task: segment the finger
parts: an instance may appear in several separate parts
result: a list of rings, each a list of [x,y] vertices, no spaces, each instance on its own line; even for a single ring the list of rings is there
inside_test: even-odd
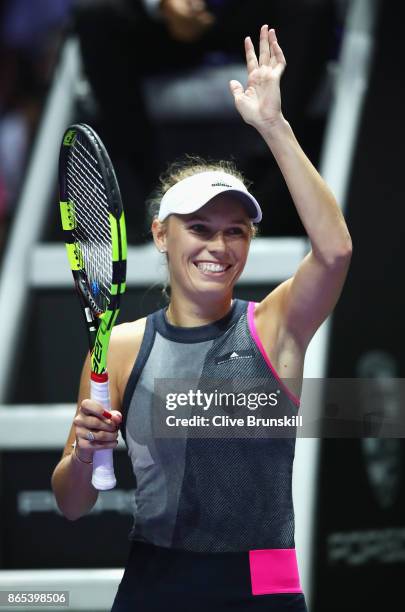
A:
[[[92,444],[109,443],[113,442],[118,439],[118,432],[95,431],[94,431],[91,433],[93,433],[95,440],[90,442]]]
[[[100,418],[110,418],[103,414],[106,412],[111,415],[111,411],[106,411],[103,405],[93,400],[89,399],[84,399],[81,404],[81,411],[86,415],[92,415],[96,416]]]
[[[232,94],[236,97],[244,93],[244,89],[242,85],[239,81],[235,80],[231,80],[229,83],[229,86]]]
[[[247,67],[248,75],[254,70],[258,68],[258,63],[256,55],[253,44],[250,37],[245,37],[245,50]]]
[[[122,420],[122,413],[118,411],[112,411],[111,414],[111,419],[113,423],[117,426],[118,426],[121,424]]]
[[[259,55],[259,65],[269,65],[270,59],[270,48],[269,41],[268,26],[264,24],[261,28],[260,32]]]
[[[278,64],[279,63],[286,65],[286,61],[282,50],[278,43],[276,35],[274,29],[269,29],[269,40],[272,58],[273,56]]]
[[[80,444],[88,448],[92,448],[98,444],[111,443],[118,439],[118,431],[110,432],[97,430],[93,430],[82,428],[78,428],[76,432],[77,437],[84,444]],[[91,439],[89,439],[89,434],[92,433]],[[94,436],[94,440],[92,439]]]
[[[122,421],[122,415],[118,410],[110,411],[105,410],[102,405],[87,399],[82,402],[80,410],[73,421],[75,425],[83,425],[83,423],[89,424],[90,428],[110,430],[112,431],[119,427]],[[104,424],[107,427],[103,427]]]
[[[87,416],[83,418],[78,415],[73,421],[73,422],[77,427],[86,428],[87,430],[91,430],[110,431],[110,432],[117,431],[117,423],[110,421],[105,421],[98,418],[97,417]]]

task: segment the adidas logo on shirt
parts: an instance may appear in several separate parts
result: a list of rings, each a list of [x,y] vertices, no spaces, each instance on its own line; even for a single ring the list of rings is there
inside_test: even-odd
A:
[[[238,351],[233,351],[229,353],[223,355],[216,358],[215,363],[218,365],[232,360],[243,359],[249,359],[254,357],[254,354],[249,350],[240,350]]]

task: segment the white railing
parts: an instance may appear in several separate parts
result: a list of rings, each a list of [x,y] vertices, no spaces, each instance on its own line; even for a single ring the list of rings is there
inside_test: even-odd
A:
[[[246,267],[238,283],[243,284],[273,284],[281,281],[293,275],[308,249],[308,241],[304,238],[288,238],[284,239],[256,238],[252,243]],[[72,276],[68,266],[64,245],[58,244],[37,245],[32,254],[27,272],[31,286],[37,288],[72,288]],[[164,280],[167,273],[166,260],[157,250],[154,245],[150,243],[142,246],[128,248],[127,277],[127,287],[147,286]]]
[[[23,317],[30,287],[28,269],[33,249],[40,239],[44,226],[52,191],[56,184],[57,169],[59,153],[59,143],[65,127],[71,120],[75,98],[75,85],[79,68],[78,61],[79,57],[76,40],[68,40],[64,48],[59,66],[56,71],[53,83],[38,131],[26,177],[4,256],[0,276],[0,311],[3,323],[0,327],[0,403],[5,401],[8,383],[12,374],[18,343],[19,327]]]

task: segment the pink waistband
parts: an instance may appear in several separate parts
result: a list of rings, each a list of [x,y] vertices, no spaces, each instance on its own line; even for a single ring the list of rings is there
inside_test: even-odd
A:
[[[274,593],[298,593],[303,592],[300,583],[295,547],[287,549],[261,549],[249,551],[249,558],[252,592],[253,595],[269,594]]]

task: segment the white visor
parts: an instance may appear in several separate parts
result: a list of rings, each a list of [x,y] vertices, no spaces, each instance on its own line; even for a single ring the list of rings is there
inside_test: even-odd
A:
[[[196,211],[206,204],[213,198],[221,193],[228,192],[234,194],[244,205],[252,222],[257,223],[261,221],[262,217],[262,211],[257,201],[248,191],[242,181],[230,174],[220,171],[204,171],[188,177],[180,181],[170,188],[164,195],[161,201],[158,218],[161,221],[165,220],[170,214],[188,214]]]

